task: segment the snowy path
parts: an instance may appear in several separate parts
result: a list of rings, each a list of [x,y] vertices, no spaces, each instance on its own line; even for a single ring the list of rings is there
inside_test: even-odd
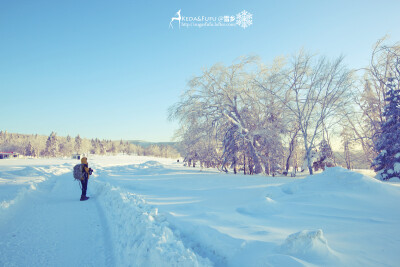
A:
[[[94,164],[97,173],[89,180],[88,194],[91,198],[84,202],[79,201],[80,193],[79,183],[73,181],[71,171],[76,161],[62,160],[48,164],[42,160],[35,166],[29,161],[0,162],[8,164],[0,166],[0,266],[161,266],[211,266],[209,260],[202,258],[184,246],[182,242],[171,230],[168,223],[163,216],[158,216],[157,209],[146,204],[142,198],[131,192],[111,184],[105,173],[110,167]],[[104,177],[100,178],[98,173],[103,173]]]
[[[45,182],[41,183],[37,190],[26,196],[22,203],[18,203],[14,208],[14,214],[10,214],[2,221],[0,226],[7,223],[7,227],[0,227],[0,265],[5,266],[113,266],[113,255],[108,233],[108,227],[102,211],[95,197],[85,202],[79,202],[80,193],[76,182],[74,186],[70,173],[59,176],[53,176]]]

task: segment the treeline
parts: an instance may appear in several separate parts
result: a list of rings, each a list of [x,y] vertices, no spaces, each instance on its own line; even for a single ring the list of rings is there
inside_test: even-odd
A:
[[[75,138],[70,136],[65,137],[59,136],[54,132],[47,136],[35,134],[36,135],[30,135],[14,133],[9,133],[6,131],[0,131],[0,150],[3,152],[17,152],[25,156],[38,157],[69,157],[74,153],[87,153],[99,155],[116,154],[122,153],[132,155],[161,157],[172,158],[176,158],[180,156],[176,149],[169,145],[152,145],[145,147],[127,142],[128,141],[117,141],[81,138],[78,134]]]
[[[389,106],[388,91],[399,91],[400,47],[399,43],[387,45],[385,38],[376,43],[371,54],[370,65],[358,70],[349,69],[344,63],[342,56],[331,60],[324,56],[313,55],[302,51],[288,58],[279,57],[269,64],[265,64],[255,57],[245,57],[230,66],[218,64],[206,69],[198,76],[190,80],[187,89],[181,97],[180,101],[169,109],[169,119],[179,121],[181,127],[176,134],[181,146],[181,151],[187,165],[199,164],[206,167],[217,167],[225,171],[231,170],[235,173],[239,171],[250,174],[264,173],[269,174],[294,172],[300,169],[306,169],[312,174],[316,169],[337,165],[337,160],[332,152],[332,139],[341,140],[343,157],[340,161],[349,169],[355,167],[354,150],[362,150],[364,162],[370,167],[382,149],[375,146],[382,132],[382,127],[388,118],[385,114],[385,106]],[[392,146],[400,145],[398,139]],[[398,118],[393,118],[398,124]]]

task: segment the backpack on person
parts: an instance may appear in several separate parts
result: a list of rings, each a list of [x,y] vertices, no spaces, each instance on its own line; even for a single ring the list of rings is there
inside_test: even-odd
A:
[[[85,164],[78,164],[74,166],[73,171],[73,175],[75,179],[80,181],[81,179],[82,181],[83,175],[83,165]]]

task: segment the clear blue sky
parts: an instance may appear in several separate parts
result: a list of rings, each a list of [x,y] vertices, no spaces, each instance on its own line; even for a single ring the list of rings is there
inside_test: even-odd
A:
[[[79,134],[85,138],[118,139],[140,139],[150,141],[169,141],[178,125],[167,120],[167,108],[178,101],[190,78],[200,73],[202,69],[218,62],[229,64],[241,55],[259,55],[263,61],[269,62],[276,56],[293,54],[303,47],[312,52],[317,52],[333,57],[343,54],[349,67],[359,68],[367,65],[373,44],[386,34],[391,34],[391,42],[400,41],[400,1],[321,1],[197,1],[67,0],[63,1],[45,0],[0,0],[0,87],[1,97],[0,130],[22,133],[35,133],[49,135],[52,130],[63,136]],[[253,25],[245,29],[234,27],[178,28],[176,23],[174,30],[168,27],[171,19],[180,8],[182,16],[212,16],[235,15],[244,9],[253,14]]]

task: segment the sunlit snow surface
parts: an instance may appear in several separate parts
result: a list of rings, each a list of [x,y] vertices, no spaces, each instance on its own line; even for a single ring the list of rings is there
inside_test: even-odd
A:
[[[34,159],[0,160],[0,266],[398,266],[400,259],[398,248],[400,244],[400,184],[383,183],[368,176],[336,167],[314,176],[301,176],[294,178],[224,174],[217,171],[185,167],[174,160],[131,156],[109,156],[105,157],[89,157],[89,164],[95,171],[89,182],[88,194],[91,198],[85,202],[79,202],[80,192],[79,184],[72,179],[72,167],[79,162],[71,159]]]

